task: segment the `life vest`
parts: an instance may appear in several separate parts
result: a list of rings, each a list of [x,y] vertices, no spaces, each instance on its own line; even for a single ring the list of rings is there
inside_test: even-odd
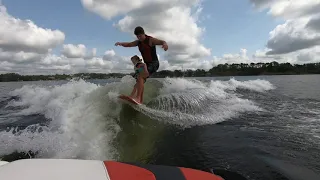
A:
[[[142,72],[144,68],[142,67],[138,68],[138,67],[140,64],[144,64],[145,63],[138,62],[134,67],[135,74],[136,72],[137,74],[141,72],[141,70]]]
[[[155,45],[151,46],[149,44],[150,38],[152,38],[151,36],[145,35],[146,37],[144,41],[143,42],[139,41],[138,46],[140,52],[142,56],[145,63],[148,63],[158,61],[158,59],[156,51],[156,47]]]

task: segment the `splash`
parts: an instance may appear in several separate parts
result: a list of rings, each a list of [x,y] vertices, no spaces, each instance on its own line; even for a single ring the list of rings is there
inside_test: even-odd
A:
[[[37,152],[39,157],[68,158],[97,159],[115,159],[116,153],[112,146],[109,145],[116,135],[119,129],[116,123],[116,113],[121,107],[119,106],[111,107],[118,103],[112,102],[113,96],[110,85],[103,87],[81,80],[67,83],[60,86],[54,86],[44,87],[27,85],[10,93],[11,95],[20,97],[19,100],[10,102],[7,107],[12,106],[16,107],[18,106],[27,107],[20,111],[13,113],[12,116],[19,116],[28,117],[28,115],[41,114],[51,121],[47,127],[37,127],[42,131],[31,131],[29,127],[14,134],[12,130],[1,132],[1,139],[0,154],[8,154],[16,151],[21,152],[30,151]]]
[[[246,89],[259,92],[263,92],[269,90],[274,89],[273,85],[268,82],[263,80],[247,81],[242,82],[232,79],[228,81],[210,81],[209,83],[205,83],[198,80],[178,78],[166,78],[163,83],[163,87],[159,90],[160,94],[157,98],[152,101],[149,106],[142,106],[138,109],[149,116],[167,123],[177,125],[184,128],[188,128],[194,126],[198,126],[210,124],[214,124],[228,120],[241,114],[241,113],[253,111],[263,111],[254,102],[246,99],[241,99],[235,91],[239,88]]]
[[[37,124],[28,127],[22,130],[16,130],[10,129],[0,132],[0,156],[16,152],[36,152],[38,157],[61,158],[102,159],[118,159],[119,153],[112,143],[122,129],[119,124],[120,117],[132,118],[128,115],[121,116],[123,105],[118,98],[119,93],[129,94],[135,82],[132,77],[126,76],[119,82],[109,83],[103,86],[81,80],[68,82],[61,85],[43,86],[27,85],[13,91],[9,95],[20,98],[11,100],[6,107],[20,107],[9,115],[23,117],[18,120],[22,121],[29,116],[40,114],[50,121],[46,126]],[[254,102],[240,97],[236,90],[240,88],[255,91],[260,93],[274,88],[269,82],[261,80],[239,82],[233,79],[226,81],[211,81],[206,83],[198,80],[178,78],[166,78],[161,81],[149,79],[145,86],[146,105],[132,107],[141,112],[143,116],[135,116],[142,118],[146,115],[152,120],[178,126],[184,128],[218,123],[238,116],[246,112],[262,111]]]

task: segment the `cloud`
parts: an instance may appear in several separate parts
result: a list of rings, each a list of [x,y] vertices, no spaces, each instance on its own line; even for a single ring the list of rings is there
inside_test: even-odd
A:
[[[104,54],[102,59],[105,61],[113,62],[112,63],[113,67],[115,71],[125,72],[129,72],[133,71],[134,68],[131,62],[131,57],[127,56],[123,56],[117,55],[113,49],[109,50],[107,50]]]
[[[132,34],[134,27],[142,25],[149,35],[166,40],[169,45],[169,51],[165,52],[158,49],[160,64],[159,70],[170,70],[203,69],[207,70],[219,64],[271,62],[275,61],[279,62],[302,63],[316,62],[320,56],[320,13],[314,9],[319,7],[320,1],[295,0],[289,3],[283,0],[251,0],[255,7],[262,10],[269,9],[269,14],[278,18],[283,18],[285,22],[277,26],[270,34],[266,49],[258,50],[250,56],[244,47],[239,52],[226,54],[219,57],[211,55],[211,50],[203,45],[200,40],[206,29],[198,26],[198,22],[201,18],[202,8],[201,0],[141,0],[133,1],[123,0],[115,1],[91,0],[82,0],[83,6],[90,11],[110,20],[118,18],[114,25],[120,31]],[[59,30],[53,30],[38,26],[30,20],[23,20],[10,16],[4,6],[0,6],[0,22],[5,22],[0,27],[0,72],[16,72],[22,74],[48,74],[63,73],[70,74],[82,72],[110,73],[112,72],[129,73],[133,72],[133,66],[130,60],[130,56],[121,56],[114,49],[104,50],[103,55],[97,55],[97,48],[88,49],[85,44],[64,44],[65,34]],[[61,54],[55,54],[51,49],[62,46]]]
[[[311,30],[313,30],[317,32],[320,32],[320,16],[316,17],[315,17],[310,20],[307,24],[306,27]]]
[[[59,55],[49,53],[45,55],[33,53],[29,53],[21,52],[17,53],[11,52],[6,52],[0,51],[0,66],[1,64],[0,73],[9,73],[13,72],[21,74],[54,74],[58,73],[71,74],[83,72],[84,73],[129,73],[133,72],[133,66],[130,60],[130,57],[122,56],[117,55],[115,51],[111,49],[106,51],[104,55],[100,57],[96,56],[91,57],[87,56],[69,57],[63,54]],[[69,46],[72,47],[78,47],[76,46]],[[95,47],[93,50],[96,51]]]
[[[130,57],[118,56],[114,50],[107,50],[103,56],[97,57],[97,48],[89,49],[83,44],[63,44],[65,37],[64,33],[58,30],[52,30],[39,27],[30,20],[22,20],[9,15],[5,7],[0,4],[0,22],[4,22],[0,27],[0,73],[9,73],[13,72],[21,74],[70,74],[82,72],[92,73],[90,72],[105,73],[116,72],[129,73],[133,71],[133,65],[131,64]],[[61,45],[62,45],[61,54],[54,54],[52,49]]]
[[[86,55],[86,49],[85,45],[81,44],[77,45],[69,44],[65,44],[67,45],[63,45],[63,47],[62,54],[66,56],[68,58],[78,58],[85,57]]]
[[[200,39],[203,34],[205,29],[198,26],[198,20],[202,9],[200,0],[153,0],[155,1],[143,0],[130,1],[126,0],[112,1],[92,0],[82,0],[83,6],[90,11],[95,13],[108,20],[118,16],[125,16],[113,25],[123,32],[129,33],[133,35],[133,31],[136,26],[142,26],[145,30],[147,34],[167,41],[170,49],[164,53],[164,58],[174,64],[190,62],[206,57],[210,56],[211,50],[200,43]]]
[[[233,64],[239,64],[244,63],[248,64],[253,63],[265,63],[274,61],[285,62],[288,60],[280,56],[274,56],[266,55],[267,50],[269,49],[262,50],[258,50],[250,57],[247,53],[247,49],[243,48],[241,48],[239,52],[240,53],[233,53],[225,54],[220,57],[214,56],[208,59],[197,61],[195,61],[188,63],[177,65],[179,64],[173,64],[169,61],[164,60],[160,62],[160,66],[159,70],[185,70],[189,69],[194,70],[199,69],[210,70],[211,68],[220,64],[226,64],[224,63]]]
[[[218,57],[214,56],[212,60],[212,66],[216,66],[220,64],[224,64],[226,63],[231,64],[236,63],[240,64],[241,63],[250,63],[254,62],[254,59],[247,56],[247,49],[243,48],[241,48],[239,53],[231,54],[225,54],[221,57]]]
[[[94,47],[91,51],[87,52],[88,51],[85,45],[81,44],[76,45],[70,44],[64,44],[63,47],[62,54],[68,58],[83,58],[88,59],[92,58],[96,56],[97,49],[95,48]]]
[[[50,49],[54,48],[64,42],[65,37],[64,33],[58,30],[45,29],[37,26],[30,20],[23,20],[15,18],[8,14],[6,8],[0,4],[0,20],[1,24],[0,29],[0,47],[3,51],[14,52],[21,52],[19,51],[39,53],[43,54],[47,53]]]
[[[72,74],[81,72],[84,73],[133,73],[133,66],[130,60],[130,57],[119,55],[112,49],[106,51],[101,57],[96,56],[88,59],[83,57],[77,58],[69,58],[63,55],[57,55],[49,53],[44,56],[34,56],[36,60],[32,60],[32,54],[25,56],[29,59],[29,63],[22,63],[18,61],[8,61],[6,60],[0,61],[0,72],[4,73],[9,72],[15,72],[21,74]],[[298,53],[297,52],[289,53],[285,55],[267,55],[268,49],[260,50],[256,51],[252,56],[248,56],[247,51],[245,48],[240,49],[239,53],[230,54],[226,54],[220,57],[215,56],[211,58],[182,64],[176,64],[171,61],[166,60],[161,57],[159,71],[164,70],[185,70],[190,69],[194,70],[199,69],[209,70],[214,66],[227,63],[230,64],[235,63],[239,64],[244,63],[250,63],[269,62],[276,61],[280,63],[288,62],[293,63],[305,63],[316,62],[318,57],[320,56],[320,47],[309,48]]]
[[[299,50],[310,48],[315,46],[320,45],[320,31],[316,32],[311,30],[306,27],[308,22],[310,22],[309,20],[305,19],[298,19],[294,20],[288,20],[285,24],[279,25],[270,33],[270,38],[266,46],[272,50],[267,53],[271,55],[274,54],[284,54],[292,52]],[[314,26],[313,23],[311,23],[311,26]]]
[[[255,8],[259,9],[263,9],[268,7],[277,0],[250,0],[250,1],[254,6]]]
[[[103,58],[103,59],[107,60],[112,58],[116,56],[116,54],[114,50],[112,48],[111,50],[107,50],[104,55]]]
[[[80,72],[95,73],[122,73],[128,73],[133,72],[133,66],[130,60],[130,57],[120,56],[116,54],[114,50],[111,49],[106,51],[103,56],[99,57],[95,56],[90,58],[84,57],[73,58],[75,57],[70,58],[63,55],[59,56],[50,54],[46,57],[40,61],[39,66],[46,65],[50,64],[50,66],[63,67],[70,67],[70,69],[65,69],[67,73],[76,73]]]
[[[269,63],[275,61],[279,63],[287,63],[295,64],[314,63],[318,62],[320,54],[320,47],[316,45],[316,47],[311,48],[299,51],[300,52],[294,52],[282,55],[268,55],[269,49],[259,50],[256,51],[250,56],[247,55],[247,50],[244,48],[240,49],[240,53],[228,54],[224,54],[224,55],[220,57],[215,56],[214,55],[212,59],[200,62],[194,62],[193,67],[197,67],[194,69],[203,69],[207,70],[213,68],[211,67],[226,63],[231,64],[239,64],[243,63],[247,64],[254,63]],[[166,65],[168,70],[173,68],[168,66],[170,66],[171,65]],[[191,67],[189,66],[184,66],[187,67]],[[191,68],[189,69],[193,69],[195,68]]]
[[[276,17],[281,17],[285,19],[292,19],[309,16],[319,13],[320,5],[320,1],[318,0],[250,0],[251,3],[257,8],[261,10],[269,8],[268,14],[269,14]]]
[[[38,61],[44,56],[42,55],[37,53],[29,52],[20,51],[18,52],[13,52],[3,51],[1,48],[0,50],[0,61],[12,61],[16,63],[31,63],[37,61]]]
[[[270,38],[267,43],[267,48],[271,49],[267,53],[267,55],[277,55],[290,53],[316,47],[316,46],[320,45],[320,27],[319,23],[320,7],[320,0],[296,0],[292,1],[286,0],[250,0],[253,5],[257,8],[261,10],[265,9],[269,9],[268,14],[276,17],[285,19],[285,23],[277,26],[274,30],[270,32]]]

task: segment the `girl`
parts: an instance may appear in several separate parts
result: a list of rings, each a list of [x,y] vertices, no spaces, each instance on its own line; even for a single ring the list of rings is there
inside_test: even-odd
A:
[[[143,100],[144,84],[146,80],[149,76],[149,73],[147,69],[146,64],[142,62],[142,58],[141,60],[136,54],[135,56],[131,57],[131,60],[134,65],[135,75],[135,77],[137,80],[133,90],[130,96],[133,100],[134,99],[137,103],[142,104]],[[137,94],[135,97],[135,93],[137,92]]]

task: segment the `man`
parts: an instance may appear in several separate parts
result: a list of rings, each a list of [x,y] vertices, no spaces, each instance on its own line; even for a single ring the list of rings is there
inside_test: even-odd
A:
[[[138,48],[146,65],[147,65],[147,69],[149,73],[149,75],[151,75],[157,71],[159,67],[159,62],[157,54],[155,45],[162,45],[162,47],[166,52],[168,48],[168,47],[167,43],[165,41],[146,35],[143,28],[139,26],[135,28],[134,33],[137,37],[139,39],[132,42],[118,42],[114,45],[118,46],[129,47],[133,47],[138,46]]]

